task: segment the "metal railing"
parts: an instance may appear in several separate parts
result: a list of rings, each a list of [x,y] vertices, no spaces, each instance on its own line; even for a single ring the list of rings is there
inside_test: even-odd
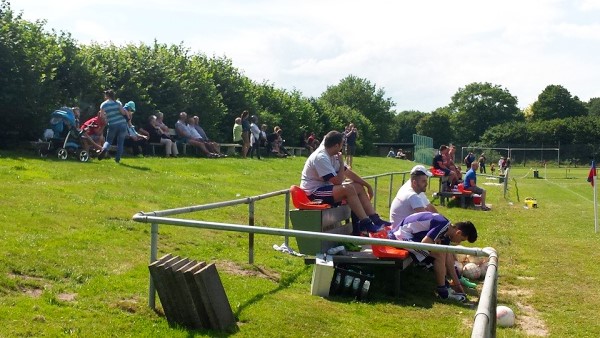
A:
[[[289,189],[285,189],[245,198],[214,203],[148,212],[140,212],[134,215],[132,219],[137,222],[151,223],[150,263],[157,261],[159,224],[248,233],[248,264],[254,264],[254,234],[284,236],[286,247],[290,236],[360,244],[373,244],[384,245],[407,249],[419,249],[423,250],[465,254],[476,256],[488,256],[490,260],[474,321],[472,337],[495,337],[495,322],[497,279],[497,267],[498,263],[496,252],[493,248],[470,248],[411,242],[325,233],[294,230],[289,230],[290,193]],[[248,204],[248,224],[233,224],[174,218],[166,216],[178,215],[237,205]],[[266,227],[254,226],[254,206],[257,201],[285,194],[285,203],[284,210],[285,216],[283,229]],[[393,188],[393,175],[403,175],[402,184],[404,184],[407,172],[394,172],[364,177],[364,179],[374,179],[373,189],[374,193],[373,202],[376,206],[378,182],[380,177],[390,176],[388,206],[391,205],[391,199]],[[150,276],[148,306],[154,309],[156,305],[156,291],[152,280]]]

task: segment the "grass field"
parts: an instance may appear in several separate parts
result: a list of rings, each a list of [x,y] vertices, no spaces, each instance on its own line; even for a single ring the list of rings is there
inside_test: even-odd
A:
[[[164,317],[147,307],[148,269],[150,235],[149,225],[133,222],[130,217],[137,212],[157,210],[229,200],[284,189],[297,182],[305,158],[250,160],[231,158],[215,160],[192,158],[124,158],[121,165],[108,161],[84,163],[36,158],[33,153],[0,153],[0,179],[2,183],[0,211],[0,337],[46,336],[119,337],[162,337],[219,336],[216,332],[169,327]],[[596,316],[600,303],[600,270],[597,266],[599,235],[594,233],[593,191],[586,179],[587,168],[559,168],[539,169],[540,179],[534,179],[531,168],[514,167],[508,197],[503,197],[502,188],[480,176],[479,183],[488,183],[490,213],[444,206],[438,209],[451,220],[473,220],[479,231],[478,247],[495,247],[500,254],[499,303],[508,305],[517,313],[517,327],[497,330],[498,337],[548,336],[553,337],[599,337],[600,329]],[[248,234],[160,226],[159,256],[168,253],[216,263],[239,326],[236,337],[308,337],[331,336],[354,337],[469,337],[475,308],[438,301],[434,295],[432,274],[415,267],[403,274],[403,295],[399,300],[391,297],[385,274],[378,274],[370,302],[362,303],[343,297],[325,299],[309,295],[312,267],[304,265],[303,259],[273,251],[272,244],[282,244],[284,238],[262,235],[255,236],[255,265],[247,264]],[[386,158],[358,157],[353,169],[364,176],[409,169],[414,163]],[[256,202],[256,225],[282,227],[284,220],[284,197],[277,197]],[[237,206],[188,215],[196,219],[243,224],[247,224],[247,206]],[[388,214],[388,181],[380,180],[377,209],[383,216]],[[536,197],[539,208],[523,209],[524,197]],[[397,177],[394,181],[394,195],[401,182]]]

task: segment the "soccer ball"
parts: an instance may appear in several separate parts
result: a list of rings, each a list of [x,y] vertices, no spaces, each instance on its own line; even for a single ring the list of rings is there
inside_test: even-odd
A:
[[[479,278],[481,274],[481,271],[478,265],[474,263],[468,263],[464,265],[462,275],[471,280],[475,280]]]
[[[486,261],[486,258],[484,257],[474,256],[468,255],[467,258],[468,262],[473,263],[477,265],[479,265]]]
[[[496,321],[498,326],[503,327],[510,327],[514,326],[515,322],[515,315],[513,311],[509,307],[500,305],[502,306],[497,306],[496,313]]]
[[[479,265],[480,271],[480,278],[484,279],[487,272],[488,266],[489,265],[488,262],[483,262],[483,263]]]
[[[463,269],[463,263],[462,263],[459,261],[455,261],[454,264],[455,267],[458,272],[461,273]]]

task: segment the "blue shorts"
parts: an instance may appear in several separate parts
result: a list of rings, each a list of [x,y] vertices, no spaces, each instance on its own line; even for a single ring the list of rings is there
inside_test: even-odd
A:
[[[316,190],[311,194],[308,196],[310,200],[320,199],[326,204],[334,205],[335,201],[333,195],[333,185],[327,185],[321,187]]]

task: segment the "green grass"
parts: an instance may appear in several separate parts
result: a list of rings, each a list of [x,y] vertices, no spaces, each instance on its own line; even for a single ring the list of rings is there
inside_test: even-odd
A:
[[[135,212],[158,210],[223,201],[284,189],[298,182],[305,158],[250,160],[234,158],[214,160],[195,158],[124,158],[122,166],[110,161],[84,163],[37,158],[31,153],[0,153],[0,174],[2,196],[0,209],[0,337],[40,336],[162,336],[166,337],[215,336],[215,332],[169,327],[164,317],[147,308],[150,225],[130,221]],[[501,187],[488,185],[488,202],[494,206],[491,212],[439,207],[440,211],[452,220],[473,220],[479,231],[478,247],[494,246],[500,254],[499,303],[510,305],[517,314],[519,327],[497,330],[498,337],[530,336],[541,331],[556,337],[598,337],[600,333],[596,318],[600,302],[600,269],[596,268],[598,237],[594,232],[592,190],[586,180],[587,168],[551,168],[539,173],[549,179],[533,179],[528,168],[514,168],[508,200],[503,199]],[[247,264],[248,234],[182,228],[162,225],[160,229],[159,256],[168,253],[216,263],[240,329],[233,336],[254,337],[345,336],[350,337],[469,337],[475,308],[440,302],[434,297],[432,273],[410,268],[403,275],[403,296],[399,299],[391,298],[386,274],[378,270],[371,302],[362,303],[343,297],[324,299],[309,295],[312,267],[304,265],[304,260],[273,251],[272,244],[282,244],[284,238],[262,235],[255,236],[255,266]],[[383,158],[357,157],[353,168],[363,176],[410,169],[412,162]],[[284,200],[282,196],[259,201],[256,205],[256,225],[284,227]],[[190,214],[184,217],[221,222],[248,224],[247,205]],[[377,210],[387,216],[389,179],[380,179]],[[524,209],[522,200],[526,197],[537,197],[539,209]],[[393,195],[401,183],[401,178],[395,177]]]

